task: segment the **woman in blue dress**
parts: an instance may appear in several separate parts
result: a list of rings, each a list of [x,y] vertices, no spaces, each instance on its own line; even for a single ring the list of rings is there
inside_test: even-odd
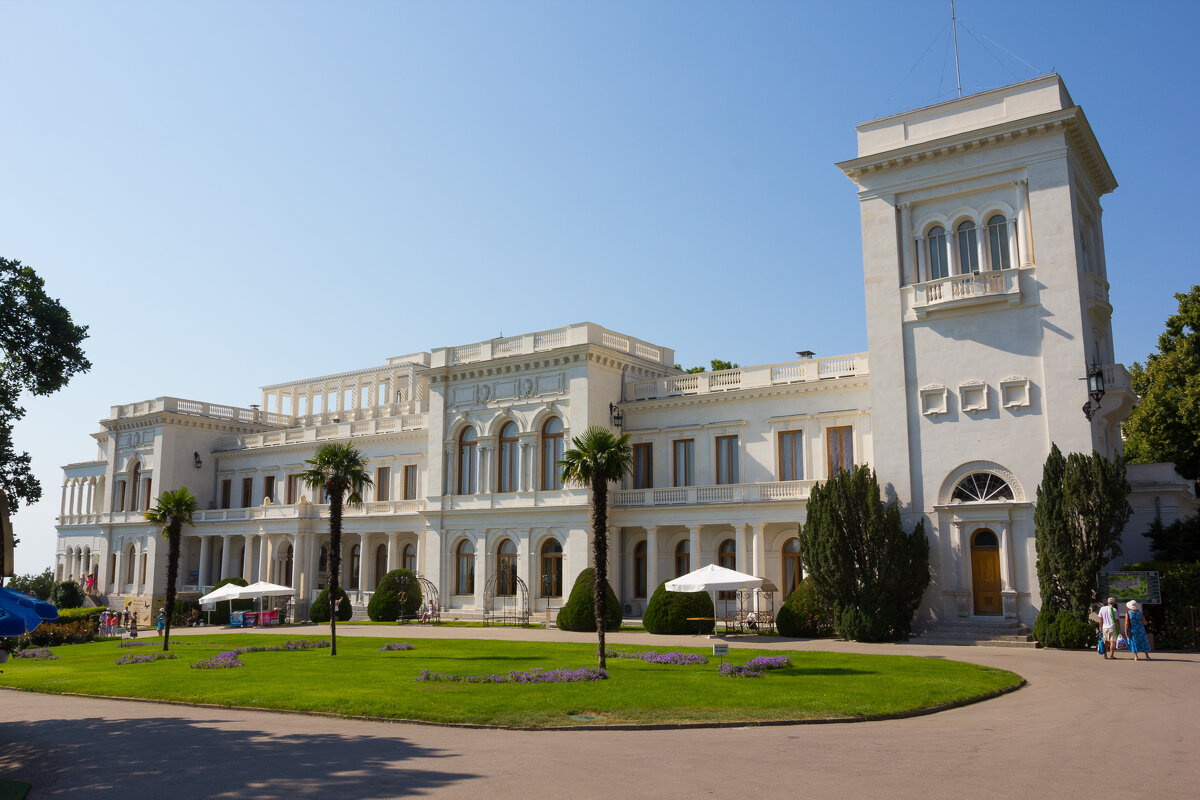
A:
[[[1130,600],[1127,604],[1128,613],[1125,619],[1125,632],[1129,650],[1134,656],[1135,661],[1139,660],[1139,654],[1145,654],[1146,660],[1150,660],[1150,648],[1146,632],[1143,615],[1137,600]]]

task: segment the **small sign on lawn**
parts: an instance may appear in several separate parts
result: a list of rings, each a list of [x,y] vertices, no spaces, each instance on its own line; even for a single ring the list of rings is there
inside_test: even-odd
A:
[[[727,656],[729,652],[729,647],[728,643],[712,644],[713,656]]]

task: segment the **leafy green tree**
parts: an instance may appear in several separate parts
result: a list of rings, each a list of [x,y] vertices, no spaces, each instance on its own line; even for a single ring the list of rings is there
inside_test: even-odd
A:
[[[81,608],[84,604],[84,598],[82,590],[77,582],[72,579],[54,583],[49,600],[53,604],[60,609]]]
[[[910,633],[912,620],[930,580],[929,547],[922,520],[910,536],[904,531],[897,502],[884,504],[875,472],[863,464],[813,487],[807,507],[807,521],[801,528],[801,558],[817,594],[829,604],[837,632],[843,637],[863,641],[887,641],[906,637]]]
[[[306,461],[310,468],[300,474],[307,487],[326,492],[330,508],[329,596],[340,599],[339,574],[341,555],[342,518],[344,505],[356,506],[362,504],[362,490],[374,484],[366,469],[366,460],[359,450],[349,443],[330,443],[319,448],[312,459]],[[331,637],[331,655],[336,655],[336,625],[339,614],[330,614]]]
[[[719,371],[739,368],[739,363],[727,361],[721,359],[711,359],[710,364],[713,371]],[[706,366],[695,366],[685,370],[679,363],[674,363],[675,369],[690,374],[702,373],[707,371]]]
[[[31,267],[23,266],[20,261],[0,258],[0,446],[0,486],[10,505],[10,513],[15,513],[22,501],[30,505],[41,498],[41,488],[31,469],[31,458],[28,452],[17,453],[12,437],[13,425],[26,414],[20,402],[24,391],[36,396],[48,395],[63,387],[75,374],[87,371],[92,366],[82,351],[81,343],[87,336],[87,326],[74,325],[68,311],[45,293],[43,281]],[[0,576],[4,575],[3,551],[0,547]]]
[[[144,518],[153,526],[161,528],[161,535],[168,540],[168,557],[167,580],[165,603],[166,608],[163,650],[168,652],[172,618],[176,603],[177,582],[182,528],[184,524],[194,525],[192,517],[199,509],[198,499],[185,487],[180,487],[177,491],[163,491],[153,508],[143,514]]]
[[[1150,355],[1145,365],[1136,362],[1131,369],[1132,387],[1141,399],[1121,428],[1126,438],[1125,457],[1130,463],[1173,462],[1180,475],[1194,481],[1200,480],[1200,285],[1194,285],[1189,292],[1176,294],[1179,312],[1168,317],[1165,328],[1158,341],[1158,352]]]
[[[561,463],[563,481],[591,486],[593,550],[595,572],[594,593],[594,612],[599,645],[599,668],[606,669],[605,624],[608,596],[607,566],[608,494],[609,483],[621,480],[630,470],[632,463],[632,452],[627,434],[619,436],[603,426],[591,426],[579,437],[573,438],[573,447],[565,452]]]
[[[1200,561],[1200,515],[1184,519],[1178,519],[1166,526],[1158,519],[1152,522],[1148,529],[1143,535],[1151,540],[1151,550],[1156,560],[1166,561],[1193,562]]]
[[[55,582],[51,568],[46,568],[43,573],[36,575],[22,575],[11,578],[8,584],[8,588],[31,595],[45,601],[49,601]]]
[[[1047,626],[1064,610],[1080,621],[1087,619],[1090,605],[1097,599],[1097,575],[1104,565],[1122,554],[1119,541],[1125,524],[1132,512],[1127,499],[1130,490],[1122,458],[1110,460],[1098,454],[1070,453],[1065,458],[1057,446],[1053,444],[1043,468],[1043,476],[1038,488],[1034,518],[1038,576],[1043,606],[1038,618]]]

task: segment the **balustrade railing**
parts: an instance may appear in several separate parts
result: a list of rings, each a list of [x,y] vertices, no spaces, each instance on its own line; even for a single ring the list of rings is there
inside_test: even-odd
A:
[[[868,359],[865,353],[814,359],[805,359],[793,362],[745,367],[715,372],[704,372],[645,381],[636,381],[627,385],[627,398],[633,401],[708,393],[856,376],[868,374]]]
[[[686,505],[713,503],[740,503],[807,499],[814,481],[787,481],[783,482],[720,485],[655,489],[618,490],[612,494],[612,505],[625,507],[634,506]]]
[[[247,423],[283,427],[292,425],[294,419],[290,416],[256,409],[232,407],[227,405],[201,402],[171,397],[160,397],[154,399],[110,408],[110,418],[116,419],[141,416],[152,413],[165,412],[205,417]]]
[[[503,357],[528,354],[564,347],[585,344],[597,344],[669,367],[669,359],[673,358],[673,352],[623,334],[589,323],[581,323],[561,328],[461,345],[449,348],[440,348],[433,351],[432,366],[457,365]]]
[[[1007,297],[1011,300],[1019,299],[1019,271],[1014,269],[982,271],[967,275],[951,276],[913,285],[914,294],[913,305],[919,314],[930,307],[953,304],[977,300],[988,300]]]

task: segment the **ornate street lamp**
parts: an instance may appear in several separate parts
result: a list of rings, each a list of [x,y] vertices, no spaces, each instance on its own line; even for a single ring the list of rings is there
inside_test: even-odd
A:
[[[613,403],[610,402],[610,416],[613,426],[618,429],[621,429],[623,424],[623,414],[620,408]]]

